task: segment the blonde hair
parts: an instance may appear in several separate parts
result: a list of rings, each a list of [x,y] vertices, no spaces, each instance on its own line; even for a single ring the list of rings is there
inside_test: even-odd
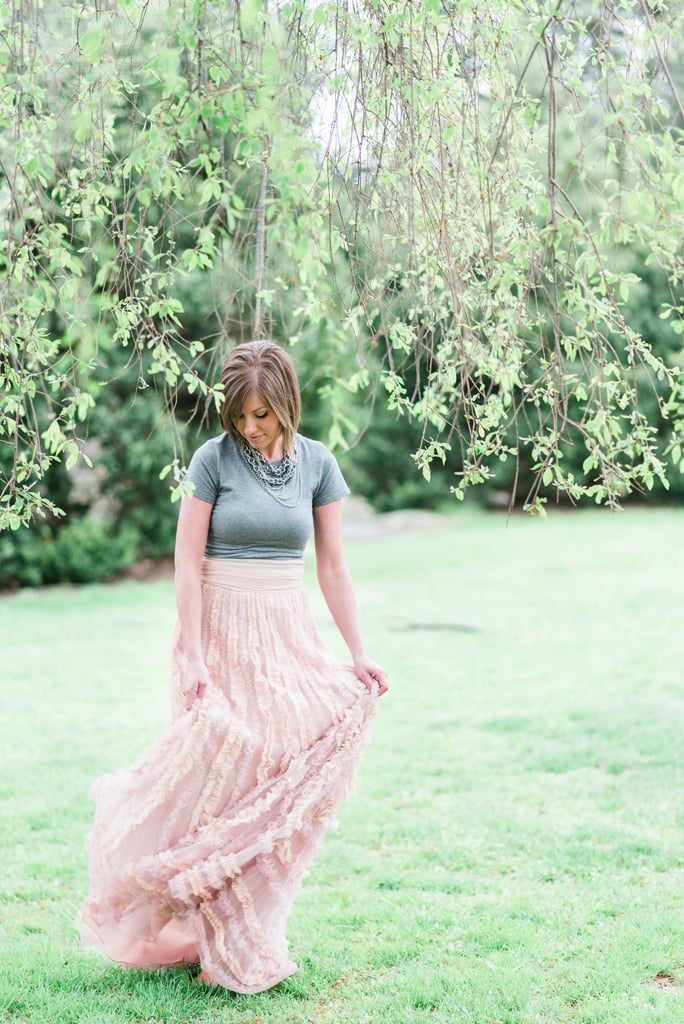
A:
[[[294,364],[290,356],[276,343],[266,340],[259,340],[238,345],[229,354],[224,364],[220,378],[224,391],[223,403],[219,412],[222,428],[240,444],[244,444],[244,439],[239,432],[236,425],[245,403],[252,393],[257,392],[275,414],[281,425],[284,452],[291,456],[294,451],[294,437],[301,418],[301,402],[299,384]]]

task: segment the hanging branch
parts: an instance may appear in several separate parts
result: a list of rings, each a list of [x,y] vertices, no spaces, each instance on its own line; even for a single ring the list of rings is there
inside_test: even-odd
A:
[[[266,243],[266,202],[268,175],[268,150],[264,158],[257,210],[256,240],[255,249],[255,276],[256,298],[254,328],[254,338],[258,339],[263,336],[265,319],[264,312],[264,291],[266,284],[268,257]]]
[[[14,120],[0,132],[0,228],[9,245],[0,261],[0,349],[0,473],[0,524],[17,528],[46,503],[44,476],[52,464],[82,458],[81,426],[101,392],[101,365],[120,361],[120,349],[140,364],[140,385],[214,402],[213,371],[230,338],[267,333],[302,340],[302,357],[325,369],[336,441],[354,440],[349,405],[383,394],[389,407],[422,427],[416,461],[424,473],[453,445],[457,495],[485,480],[500,482],[513,463],[527,494],[604,502],[668,481],[670,453],[678,472],[684,441],[684,400],[666,404],[678,387],[677,359],[684,320],[679,288],[684,230],[681,119],[682,14],[646,3],[621,6],[595,47],[590,4],[564,0],[550,20],[501,0],[482,5],[373,1],[227,4],[144,4],[145,32],[127,5],[83,3],[76,23],[57,5],[13,4],[1,25],[8,55],[4,75],[14,95]],[[664,301],[653,292],[657,330],[642,328],[653,276],[665,281]],[[653,381],[652,406],[640,398]]]

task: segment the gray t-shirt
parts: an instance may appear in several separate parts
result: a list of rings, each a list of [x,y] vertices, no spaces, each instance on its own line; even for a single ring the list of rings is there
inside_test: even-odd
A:
[[[185,478],[194,484],[194,496],[213,505],[205,553],[209,558],[266,559],[301,559],[313,529],[313,508],[333,502],[350,493],[335,458],[321,442],[296,434],[297,464],[295,476],[283,489],[282,501],[267,491],[241,457],[236,442],[226,433],[201,445],[192,458]]]

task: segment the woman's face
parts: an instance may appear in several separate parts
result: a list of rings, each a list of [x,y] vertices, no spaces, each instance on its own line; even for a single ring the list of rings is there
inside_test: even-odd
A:
[[[282,427],[274,412],[257,392],[253,392],[248,398],[243,407],[236,423],[237,430],[249,443],[268,459],[272,460],[281,458],[283,454],[282,435]]]

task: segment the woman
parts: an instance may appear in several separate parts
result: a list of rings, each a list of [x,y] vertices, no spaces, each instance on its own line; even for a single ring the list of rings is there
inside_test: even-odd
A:
[[[267,989],[297,970],[289,959],[285,931],[291,904],[326,829],[336,827],[336,808],[349,793],[379,695],[386,691],[386,672],[366,655],[360,634],[351,580],[342,554],[340,499],[349,492],[333,456],[319,443],[296,433],[300,415],[299,387],[291,358],[275,343],[262,341],[239,345],[229,356],[223,369],[222,435],[206,443],[193,455],[187,475],[194,492],[181,501],[176,546],[176,590],[178,619],[172,655],[171,685],[173,718],[169,731],[133,767],[98,780],[93,787],[97,815],[89,841],[91,890],[82,912],[81,931],[86,944],[125,965],[152,968],[185,962],[202,964],[200,980],[246,994]],[[353,659],[353,669],[339,664],[316,630],[302,585],[304,548],[313,530],[319,587]]]

